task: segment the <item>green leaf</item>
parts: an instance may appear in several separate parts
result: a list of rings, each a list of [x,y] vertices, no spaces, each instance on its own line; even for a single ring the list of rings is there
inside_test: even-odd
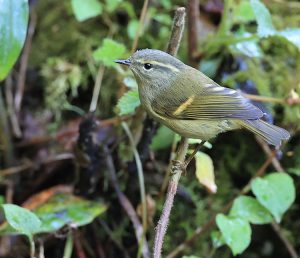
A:
[[[32,236],[34,234],[38,232],[41,226],[41,222],[39,218],[32,212],[26,209],[16,205],[12,204],[3,204],[2,207],[4,211],[5,217],[10,226],[14,229],[19,233],[24,234],[28,236]]]
[[[106,0],[105,6],[107,11],[110,12],[111,12],[115,11],[120,4],[121,4],[122,0]]]
[[[140,101],[138,91],[136,90],[131,90],[127,92],[120,98],[118,103],[117,106],[120,110],[120,115],[124,115],[129,114],[134,112],[136,107],[137,107],[140,105]]]
[[[238,4],[234,5],[233,14],[233,19],[234,23],[246,23],[251,21],[255,19],[255,17],[250,1],[246,0],[242,0],[244,1],[239,1]]]
[[[53,232],[58,230],[64,226],[68,224],[74,227],[78,227],[83,226],[92,222],[96,217],[105,212],[107,208],[104,204],[99,202],[86,200],[82,198],[71,195],[73,194],[62,193],[58,193],[53,196],[45,203],[33,210],[40,219],[42,221],[42,225],[38,231],[39,233],[48,232]]]
[[[268,209],[275,218],[278,223],[281,219],[284,213],[291,205],[295,199],[295,187],[292,178],[288,175],[284,173],[273,173],[268,175],[263,178],[257,178],[253,181],[251,185],[252,191],[256,197],[259,202],[267,209]]]
[[[218,58],[203,59],[200,63],[199,70],[209,77],[215,77],[217,73],[217,71],[221,63],[222,59],[222,57],[216,57]]]
[[[300,28],[294,28],[296,29],[290,28],[287,29],[279,32],[278,33],[279,35],[284,37],[291,42],[300,49]]]
[[[175,134],[172,130],[167,127],[163,126],[160,126],[152,140],[151,145],[152,146],[150,146],[152,150],[158,150],[166,148],[170,146],[173,142]]]
[[[137,20],[131,20],[127,26],[127,32],[128,36],[130,39],[134,39],[138,29],[139,25],[139,21]]]
[[[242,218],[254,224],[263,224],[270,223],[273,219],[271,215],[267,209],[258,202],[255,198],[246,196],[241,196],[237,198],[236,198],[230,211],[229,216]]]
[[[0,67],[0,81],[2,81],[7,75],[15,63],[23,47],[25,40],[27,32],[28,20],[29,15],[28,0],[1,0],[0,3]]]
[[[216,222],[218,227],[220,230],[226,243],[231,249],[234,255],[240,254],[249,246],[251,239],[251,228],[249,222],[241,218],[230,217],[226,216],[223,214],[218,214],[216,218]]]
[[[105,65],[109,67],[117,66],[116,65],[115,60],[118,59],[122,58],[126,50],[126,48],[124,45],[117,42],[111,39],[107,38],[103,40],[103,45],[97,49],[93,52],[93,56],[96,61],[100,61]]]
[[[225,244],[226,244],[224,239],[220,231],[218,231],[216,230],[212,232],[210,236],[211,236],[212,243],[214,248],[218,248],[224,245]]]
[[[202,152],[198,152],[195,156],[196,164],[196,176],[199,182],[203,185],[212,193],[216,193],[217,189],[217,187],[215,183],[214,169],[213,162],[209,155],[206,154]]]
[[[102,7],[101,3],[97,0],[71,0],[73,11],[77,20],[80,21],[80,22],[96,16],[101,14],[102,12]]]
[[[123,83],[129,88],[133,89],[137,89],[138,87],[136,80],[132,77],[131,76],[129,77],[130,76],[126,77],[123,79]]]
[[[259,36],[262,37],[266,37],[272,35],[273,35],[277,32],[276,31],[273,25],[270,12],[269,11],[263,3],[259,0],[250,0],[253,11],[257,21],[258,29],[257,31]]]

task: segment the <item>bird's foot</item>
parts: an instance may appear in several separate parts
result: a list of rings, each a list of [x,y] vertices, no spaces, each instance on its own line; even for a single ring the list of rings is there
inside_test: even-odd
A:
[[[183,172],[185,176],[186,173],[186,170],[187,166],[186,162],[184,162],[176,160],[172,160],[172,166],[171,173],[174,174],[178,172],[179,171]]]

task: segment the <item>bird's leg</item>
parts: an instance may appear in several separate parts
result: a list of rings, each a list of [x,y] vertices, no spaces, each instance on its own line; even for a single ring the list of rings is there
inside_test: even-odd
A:
[[[179,170],[183,172],[185,175],[186,171],[186,166],[185,162],[184,162],[177,160],[172,160],[172,167],[171,172],[172,174],[176,174],[178,171]]]
[[[197,146],[195,148],[193,152],[184,163],[186,168],[188,165],[194,157],[196,154],[205,143],[207,141],[202,141],[201,143],[197,144]]]
[[[186,173],[186,169],[189,164],[196,154],[205,143],[205,141],[200,142],[202,143],[197,144],[193,152],[186,161],[183,162],[178,160],[172,160],[172,170],[171,168],[172,174],[173,174],[177,172],[179,170],[184,171],[182,172]]]

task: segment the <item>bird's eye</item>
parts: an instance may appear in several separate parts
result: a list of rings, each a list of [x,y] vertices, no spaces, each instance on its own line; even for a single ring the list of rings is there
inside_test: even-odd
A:
[[[148,63],[145,63],[144,65],[144,69],[149,70],[152,68],[152,64]]]

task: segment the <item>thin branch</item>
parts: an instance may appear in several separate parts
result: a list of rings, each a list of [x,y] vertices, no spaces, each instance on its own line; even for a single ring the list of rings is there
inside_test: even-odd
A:
[[[167,48],[167,53],[169,53],[171,55],[176,56],[179,48],[183,33],[184,29],[185,17],[185,8],[183,7],[179,7],[181,8],[177,8],[177,9],[174,16],[172,30],[171,29],[171,34]]]
[[[190,63],[193,67],[194,66],[198,63],[195,63],[195,58],[194,58],[197,52],[198,42],[198,36],[197,38],[198,32],[198,28],[197,28],[199,16],[200,15],[199,10],[199,0],[189,0],[188,3],[187,9],[188,17],[188,39],[189,59]]]
[[[77,229],[73,231],[73,240],[76,252],[78,258],[87,258],[87,257],[84,251],[82,246],[82,242],[80,238],[81,238],[80,235],[80,231]]]
[[[29,52],[30,52],[32,40],[36,26],[37,20],[37,16],[33,8],[30,13],[30,19],[27,36],[23,51],[20,62],[20,67],[18,79],[17,84],[16,92],[14,100],[15,108],[16,112],[19,113],[21,108],[22,101],[24,93],[26,77],[26,73],[28,62]]]
[[[135,232],[136,238],[139,243],[142,243],[142,249],[143,257],[146,258],[150,257],[149,250],[147,243],[144,238],[144,240],[143,241],[143,228],[141,224],[134,208],[127,197],[126,196],[121,190],[119,186],[113,161],[108,149],[105,145],[104,149],[106,160],[106,164],[108,169],[110,180],[111,183],[116,193],[120,203],[123,208],[127,214],[133,225]]]
[[[280,226],[275,222],[272,222],[271,225],[273,229],[285,246],[287,250],[290,255],[291,258],[299,258],[299,257],[296,251],[293,246],[286,237],[281,230]]]
[[[281,98],[270,97],[258,95],[243,93],[242,94],[244,97],[254,101],[265,102],[277,103],[284,104],[285,102],[285,100]]]
[[[270,156],[273,151],[272,151],[270,147],[265,141],[260,138],[256,136],[255,137],[257,142],[261,147],[267,156]],[[275,156],[272,160],[272,163],[275,169],[279,172],[283,172],[284,170],[278,159]]]
[[[149,0],[145,0],[143,5],[139,22],[138,28],[136,32],[134,40],[132,46],[131,53],[135,52],[136,48],[137,48],[138,42],[141,32],[143,26],[145,21],[145,18],[146,16],[149,3]]]
[[[135,144],[134,140],[129,128],[125,122],[122,122],[121,124],[129,139],[132,150],[135,158],[137,169],[139,182],[142,210],[142,220],[143,228],[142,243],[143,243],[145,236],[145,235],[147,228],[147,207],[146,196],[144,180],[143,169],[141,161],[137,150]]]
[[[92,99],[89,110],[90,112],[94,112],[96,109],[100,93],[101,87],[102,82],[105,69],[104,65],[100,65],[96,78],[96,80],[93,92]]]
[[[9,74],[5,81],[5,96],[6,100],[8,117],[10,120],[12,128],[13,133],[15,137],[19,138],[23,135],[22,134],[18,120],[18,119],[14,105],[13,94],[13,82],[11,74]]]
[[[188,139],[183,137],[182,138],[179,145],[176,158],[177,165],[172,166],[172,176],[169,183],[167,194],[162,213],[157,225],[156,230],[154,245],[153,252],[154,250],[153,257],[155,258],[159,258],[161,257],[163,241],[166,233],[170,215],[177,189],[180,178],[185,169],[182,165],[184,162],[185,158],[188,148]],[[179,47],[184,29],[185,19],[185,7],[181,7],[176,10],[175,15],[173,21],[173,25],[171,34],[167,50],[168,53],[172,55],[176,55]]]
[[[169,220],[170,214],[173,204],[175,195],[177,191],[178,183],[182,173],[184,172],[181,166],[174,165],[172,168],[172,176],[169,183],[167,194],[162,213],[157,225],[154,245],[154,249],[153,258],[160,258],[161,256],[162,248],[164,237],[166,233]],[[185,158],[188,148],[188,139],[183,137],[182,137],[177,154],[176,158],[176,162],[184,163]]]

